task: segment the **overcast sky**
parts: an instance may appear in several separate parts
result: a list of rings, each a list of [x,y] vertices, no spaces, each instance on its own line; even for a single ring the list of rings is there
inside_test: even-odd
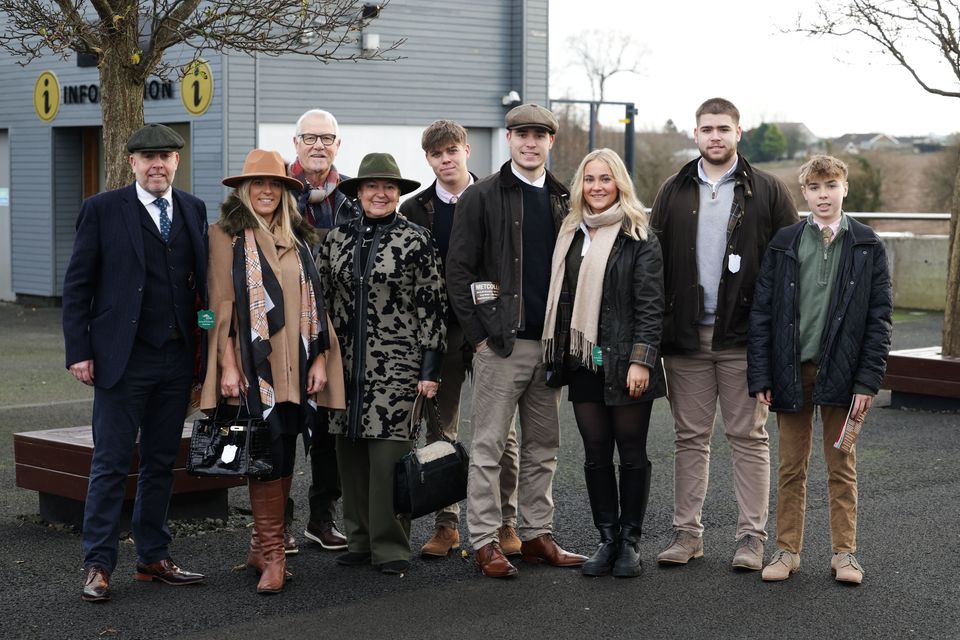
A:
[[[607,100],[635,101],[639,107],[638,129],[660,129],[669,117],[682,129],[693,130],[695,108],[705,99],[719,94],[738,105],[745,130],[764,121],[801,121],[819,137],[832,137],[847,133],[880,131],[894,135],[946,134],[960,130],[960,99],[930,95],[921,89],[904,69],[867,40],[854,37],[817,39],[780,31],[796,24],[799,11],[814,5],[808,1],[784,0],[708,2],[701,0],[669,0],[646,3],[633,0],[550,1],[550,37],[551,98],[592,99],[585,74],[567,50],[567,38],[595,29],[617,30],[631,34],[645,51],[641,59],[642,75],[621,74],[608,81],[606,93]],[[958,83],[939,68],[940,83],[955,89]],[[622,117],[622,110],[605,110],[602,119],[609,122]]]

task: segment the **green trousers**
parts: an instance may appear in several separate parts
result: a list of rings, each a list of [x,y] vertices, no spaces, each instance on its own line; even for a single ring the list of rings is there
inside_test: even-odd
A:
[[[337,436],[336,453],[341,479],[343,503],[343,522],[350,552],[371,552],[373,565],[377,565],[392,561],[410,559],[410,518],[396,518],[393,505],[394,464],[411,449],[411,443],[407,441],[364,439],[353,441],[343,436]]]

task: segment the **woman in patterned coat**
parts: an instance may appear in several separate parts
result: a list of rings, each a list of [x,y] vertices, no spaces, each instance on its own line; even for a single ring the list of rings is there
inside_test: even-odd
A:
[[[426,230],[396,215],[400,196],[418,189],[420,183],[402,178],[392,155],[372,152],[363,158],[357,177],[339,183],[340,192],[359,200],[364,216],[334,228],[325,238],[320,257],[321,278],[334,330],[339,339],[344,366],[347,410],[331,416],[330,432],[337,435],[337,456],[343,488],[344,521],[349,549],[336,560],[346,566],[373,564],[386,574],[401,575],[409,568],[409,519],[395,517],[392,500],[394,464],[411,449],[410,413],[418,393],[430,398],[436,394],[445,339],[446,304],[439,260],[432,238]]]

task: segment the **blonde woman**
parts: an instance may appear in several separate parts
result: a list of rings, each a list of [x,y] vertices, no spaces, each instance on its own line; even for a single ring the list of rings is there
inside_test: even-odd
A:
[[[551,282],[544,333],[545,358],[554,365],[554,374],[569,380],[569,394],[585,448],[585,477],[593,518],[600,535],[600,547],[582,567],[583,575],[633,577],[640,575],[639,541],[649,490],[651,467],[645,451],[652,401],[665,395],[665,384],[658,351],[664,305],[661,252],[655,235],[649,230],[647,214],[637,198],[626,167],[618,155],[608,148],[590,152],[582,161],[572,182],[571,211],[561,227],[552,261]],[[616,447],[620,461],[619,488],[612,458]]]
[[[210,261],[208,279],[211,306],[216,318],[209,337],[208,369],[201,396],[201,409],[214,409],[222,399],[242,396],[250,415],[264,418],[270,429],[273,472],[267,479],[249,479],[248,485],[255,526],[246,563],[262,573],[256,591],[266,594],[282,591],[285,582],[284,511],[291,484],[298,434],[308,439],[316,421],[316,405],[344,408],[344,392],[338,343],[329,325],[318,275],[309,247],[319,239],[316,230],[300,216],[291,190],[302,188],[301,182],[286,176],[284,161],[278,152],[255,149],[248,154],[241,174],[223,179],[223,184],[234,188],[222,205],[220,218],[209,230]]]

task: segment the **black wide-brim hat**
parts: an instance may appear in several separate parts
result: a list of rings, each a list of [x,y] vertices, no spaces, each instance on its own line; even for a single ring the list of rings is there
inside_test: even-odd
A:
[[[361,161],[357,176],[340,182],[337,189],[345,195],[352,198],[356,198],[359,187],[364,182],[370,180],[387,180],[395,182],[399,185],[401,195],[413,192],[420,187],[420,182],[402,177],[394,157],[388,153],[368,153]]]

